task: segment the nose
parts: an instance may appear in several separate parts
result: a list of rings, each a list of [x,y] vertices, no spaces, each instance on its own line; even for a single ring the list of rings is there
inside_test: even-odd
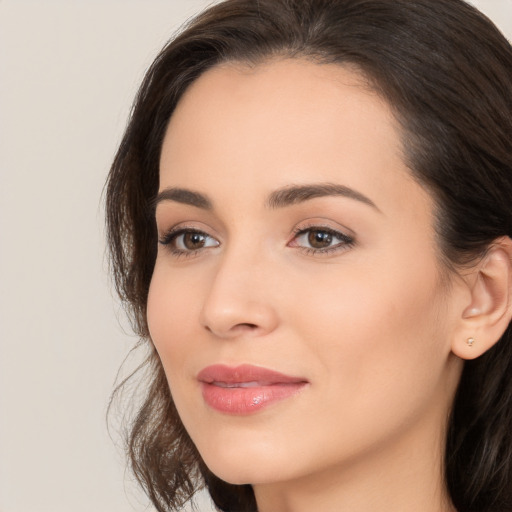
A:
[[[226,256],[218,265],[212,279],[211,285],[203,303],[200,320],[203,327],[217,337],[226,339],[244,336],[257,337],[271,333],[278,326],[278,316],[274,302],[277,283],[270,269],[261,261],[250,261],[241,255],[230,254]]]

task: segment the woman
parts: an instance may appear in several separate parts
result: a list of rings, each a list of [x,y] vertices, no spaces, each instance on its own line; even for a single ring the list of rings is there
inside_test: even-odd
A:
[[[151,380],[144,403],[131,426],[128,447],[134,471],[158,510],[177,510],[204,484],[222,511],[426,511],[492,512],[512,510],[512,341],[510,337],[512,229],[512,48],[495,27],[472,7],[458,0],[228,0],[208,9],[163,49],[146,75],[109,178],[107,196],[109,239],[117,287],[133,316],[136,332],[149,343]]]

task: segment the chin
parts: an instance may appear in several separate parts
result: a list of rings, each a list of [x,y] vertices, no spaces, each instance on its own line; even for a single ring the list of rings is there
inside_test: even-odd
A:
[[[228,463],[224,464],[223,461],[216,460],[213,464],[206,464],[213,474],[222,480],[233,485],[243,485],[247,484],[254,485],[258,485],[269,484],[279,482],[287,479],[286,475],[272,467],[272,463],[268,463],[263,467],[256,466],[245,460],[244,465]]]
[[[211,449],[203,450],[199,449],[202,458],[206,465],[212,473],[225,482],[235,485],[254,484],[262,484],[280,481],[290,476],[286,474],[290,468],[290,464],[283,464],[283,461],[276,457],[276,450],[262,450],[253,445],[250,449],[238,446],[224,447],[219,450]]]

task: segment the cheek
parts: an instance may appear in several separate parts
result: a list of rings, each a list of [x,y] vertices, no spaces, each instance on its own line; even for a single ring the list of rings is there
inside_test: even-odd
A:
[[[184,283],[178,274],[168,272],[164,265],[156,264],[149,291],[147,309],[147,319],[151,338],[161,358],[168,377],[172,374],[175,368],[179,371],[182,367],[181,361],[188,346],[188,351],[193,348],[194,338],[190,334],[191,330],[197,325],[200,303],[198,299],[198,284],[190,280]]]
[[[318,373],[329,376],[328,386],[340,390],[340,382],[347,395],[351,393],[360,394],[361,389],[374,389],[366,396],[379,399],[393,387],[394,395],[401,397],[400,388],[411,391],[411,386],[421,388],[427,385],[428,380],[441,372],[449,353],[446,326],[440,313],[444,299],[444,291],[438,284],[438,274],[435,266],[423,266],[421,271],[404,263],[401,269],[385,272],[382,266],[366,267],[359,272],[354,267],[349,275],[340,274],[337,280],[335,272],[322,287],[317,280],[316,294],[306,294],[292,313],[298,334],[309,343],[310,349],[321,363]],[[308,285],[309,290],[316,289]]]
[[[446,398],[446,384],[443,377],[450,350],[446,343],[446,326],[441,319],[440,311],[444,295],[443,290],[433,284],[437,279],[437,270],[425,268],[414,278],[409,272],[393,273],[393,279],[387,279],[381,272],[353,272],[339,281],[331,279],[328,286],[317,285],[318,294],[305,295],[290,314],[294,321],[295,337],[308,346],[307,358],[314,373],[312,377],[321,400],[316,401],[314,418],[325,418],[332,427],[321,426],[315,421],[302,420],[300,424],[307,430],[309,439],[316,439],[315,450],[319,450],[326,435],[333,440],[329,451],[322,454],[326,460],[331,460],[336,454],[360,450],[371,440],[377,440],[401,432],[438,407]]]

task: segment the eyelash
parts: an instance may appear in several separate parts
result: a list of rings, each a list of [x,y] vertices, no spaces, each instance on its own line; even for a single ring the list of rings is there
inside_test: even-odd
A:
[[[214,239],[212,237],[203,231],[190,227],[182,226],[178,228],[173,228],[166,233],[159,239],[159,243],[164,246],[168,247],[172,255],[176,257],[181,257],[185,258],[193,256],[200,252],[203,248],[192,250],[187,250],[179,249],[174,245],[179,236],[189,234],[196,234],[201,235],[208,239]]]
[[[326,234],[341,241],[334,245],[324,248],[318,248],[299,246],[294,246],[296,247],[307,255],[327,255],[336,252],[345,250],[354,246],[355,244],[355,239],[341,232],[328,227],[313,225],[312,226],[300,227],[294,230],[292,241],[296,241],[299,237],[308,233],[314,232]]]
[[[354,238],[334,229],[317,225],[305,227],[301,227],[294,230],[292,239],[288,246],[295,247],[308,255],[325,255],[329,254],[350,248],[355,244]],[[202,247],[197,249],[189,250],[178,249],[175,245],[176,240],[182,235],[191,234],[203,235],[207,239],[215,239],[203,231],[190,227],[184,227],[174,228],[167,232],[159,240],[160,244],[168,247],[173,256],[185,258],[192,257],[204,249],[212,247]],[[319,248],[307,247],[296,245],[289,245],[293,242],[296,241],[299,237],[311,232],[315,232],[329,235],[339,240],[335,245],[324,248]]]

